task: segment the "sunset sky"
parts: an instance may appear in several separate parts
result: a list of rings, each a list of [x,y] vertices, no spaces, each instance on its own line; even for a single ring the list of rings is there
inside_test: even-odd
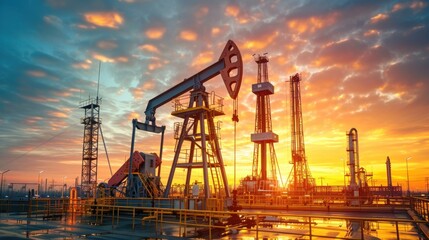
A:
[[[144,0],[92,1],[57,0],[40,1],[23,0],[19,1],[1,1],[0,6],[0,171],[11,170],[3,176],[7,182],[37,182],[40,170],[42,179],[59,182],[63,179],[70,185],[81,175],[83,126],[80,121],[84,114],[78,103],[96,95],[99,62],[102,61],[100,87],[102,127],[113,171],[117,170],[129,156],[131,135],[131,119],[136,118],[143,121],[147,101],[216,61],[228,39],[232,39],[238,46],[243,57],[244,69],[243,82],[239,96],[239,122],[237,126],[237,151],[238,179],[251,174],[253,145],[249,136],[254,130],[255,98],[250,85],[256,82],[257,65],[251,55],[269,53],[269,77],[277,92],[271,98],[273,129],[281,139],[275,146],[283,180],[287,178],[291,169],[289,91],[287,80],[296,73],[302,73],[302,88],[303,116],[307,159],[312,174],[318,185],[342,185],[347,140],[346,133],[352,128],[359,130],[360,164],[375,175],[371,184],[387,186],[385,161],[388,155],[392,161],[393,185],[402,185],[406,191],[406,158],[411,157],[408,162],[411,190],[426,190],[429,167],[429,8],[427,1],[263,1],[148,1]],[[214,91],[224,97],[225,116],[217,119],[222,121],[222,149],[230,184],[233,185],[233,144],[232,101],[227,94],[221,78],[217,77],[204,85],[209,92]],[[162,169],[162,181],[166,184],[174,151],[173,124],[182,120],[169,115],[173,109],[170,103],[157,110],[157,124],[167,126]],[[138,131],[135,150],[158,153],[160,136]],[[103,146],[100,138],[98,179],[105,182],[110,176]],[[184,174],[179,169],[175,175],[179,180]]]

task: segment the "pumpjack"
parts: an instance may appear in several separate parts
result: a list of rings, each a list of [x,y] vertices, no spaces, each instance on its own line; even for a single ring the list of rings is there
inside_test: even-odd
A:
[[[153,98],[148,102],[145,112],[146,118],[144,122],[140,122],[136,119],[132,119],[132,136],[129,160],[123,165],[120,175],[116,177],[116,182],[125,180],[124,166],[128,165],[128,173],[126,191],[127,197],[141,197],[141,186],[152,185],[152,193],[159,195],[161,190],[159,178],[160,177],[165,126],[157,126],[155,114],[158,108],[190,91],[189,102],[184,108],[180,103],[171,114],[177,117],[183,118],[183,123],[177,125],[177,137],[175,153],[167,184],[162,194],[163,197],[169,197],[176,169],[181,168],[187,170],[185,186],[184,197],[191,192],[190,186],[192,174],[192,170],[197,169],[202,170],[203,180],[203,190],[200,196],[204,199],[212,198],[212,191],[217,195],[230,197],[230,193],[222,156],[214,118],[223,114],[222,106],[223,106],[222,98],[216,98],[207,92],[203,84],[220,74],[229,95],[234,101],[233,121],[238,121],[236,106],[236,101],[241,85],[243,70],[242,58],[239,49],[233,41],[229,40],[223,50],[218,61]],[[158,176],[153,178],[138,177],[140,173],[144,172],[143,167],[137,167],[145,165],[134,149],[136,129],[155,133],[162,134],[159,157],[155,154],[141,155],[145,159],[151,159],[155,161],[154,167],[158,167]],[[150,185],[148,181],[157,181]],[[185,149],[186,145],[190,148]]]

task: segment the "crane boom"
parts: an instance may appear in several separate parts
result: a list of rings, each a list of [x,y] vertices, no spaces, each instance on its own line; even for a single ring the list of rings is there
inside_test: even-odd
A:
[[[243,70],[241,55],[235,43],[231,40],[229,40],[226,45],[218,61],[192,76],[188,78],[164,92],[150,100],[149,101],[145,111],[146,119],[145,123],[138,124],[137,127],[142,130],[159,132],[155,122],[155,113],[157,108],[192,89],[200,88],[203,83],[211,79],[219,74],[221,74],[229,94],[232,99],[236,99],[240,88]]]

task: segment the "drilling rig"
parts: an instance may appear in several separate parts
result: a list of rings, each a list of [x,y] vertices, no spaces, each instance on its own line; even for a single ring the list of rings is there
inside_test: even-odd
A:
[[[203,84],[204,83],[220,74],[223,80],[230,97],[235,101],[238,95],[241,84],[243,69],[242,59],[239,49],[233,41],[229,40],[226,45],[218,61],[155,97],[148,102],[145,112],[146,118],[145,122],[140,122],[134,119],[130,156],[133,160],[135,132],[136,129],[156,133],[164,133],[165,126],[157,126],[155,114],[157,108],[173,100],[175,108],[171,115],[184,119],[182,123],[175,124],[175,133],[176,141],[175,154],[167,184],[163,193],[163,197],[169,197],[173,182],[175,171],[179,168],[186,170],[186,177],[184,197],[189,197],[191,190],[191,184],[192,172],[197,169],[202,170],[203,180],[203,192],[198,196],[203,198],[205,205],[207,199],[213,196],[223,196],[230,197],[230,193],[222,156],[214,118],[223,114],[222,108],[223,104],[222,99],[213,94],[209,94]],[[134,160],[128,162],[129,166],[127,185],[127,195],[133,197],[139,179],[133,176]],[[181,96],[190,91],[190,95],[187,99],[187,104],[183,104]],[[161,140],[160,163],[161,165],[162,157],[163,140]],[[234,109],[234,117],[236,118],[236,109]],[[234,101],[234,106],[238,105]]]
[[[257,97],[256,105],[255,124],[255,129],[253,134],[251,134],[251,141],[254,142],[254,147],[252,169],[252,175],[244,178],[241,182],[241,192],[251,193],[255,194],[276,191],[278,186],[277,173],[277,168],[278,164],[275,150],[274,143],[278,141],[278,135],[272,131],[272,125],[270,99],[270,95],[274,93],[274,86],[269,82],[268,73],[268,64],[269,60],[266,54],[262,55],[255,55],[255,61],[258,66],[257,81],[258,82],[252,85],[252,91]]]
[[[291,122],[291,144],[292,162],[293,166],[288,178],[289,190],[290,195],[300,197],[306,196],[312,193],[315,182],[314,178],[312,178],[305,154],[304,134],[303,129],[302,108],[300,88],[301,76],[296,74],[290,77],[290,88]]]

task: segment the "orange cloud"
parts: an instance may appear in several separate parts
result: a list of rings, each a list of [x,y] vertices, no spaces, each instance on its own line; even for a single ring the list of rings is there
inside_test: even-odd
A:
[[[49,121],[49,125],[53,131],[54,130],[63,129],[69,125],[64,121],[51,121],[50,123]]]
[[[404,5],[399,3],[398,3],[394,5],[392,9],[392,12],[395,12],[400,10],[404,8]]]
[[[55,93],[56,96],[63,97],[68,97],[72,95],[72,93],[68,91],[63,91],[65,92],[59,92]]]
[[[371,23],[376,23],[380,21],[382,21],[388,18],[388,15],[381,13],[380,13],[376,15],[371,18]]]
[[[59,99],[58,98],[54,98],[40,97],[32,97],[28,96],[25,98],[27,98],[32,101],[43,103],[48,102],[59,102]]]
[[[26,123],[29,124],[33,124],[38,122],[44,119],[42,117],[34,116],[35,117],[30,117],[26,119]]]
[[[195,41],[197,38],[197,34],[195,32],[188,30],[184,30],[180,32],[180,38],[187,41]]]
[[[114,62],[116,61],[112,58],[110,58],[101,54],[95,53],[93,53],[92,56],[93,58],[102,62]]]
[[[132,112],[128,114],[127,118],[130,122],[132,119],[141,119],[141,115],[139,113],[135,112]]]
[[[153,27],[155,28],[150,28],[147,30],[146,30],[145,34],[148,38],[153,39],[161,39],[166,31],[165,28],[161,27]]]
[[[259,16],[254,16],[256,15],[249,16],[246,14],[242,14],[239,7],[234,5],[230,5],[225,8],[225,15],[228,16],[233,17],[238,23],[243,24],[247,23],[251,20],[254,19],[258,19]]]
[[[86,69],[86,70],[91,68],[92,61],[88,59],[82,62],[72,64],[72,67],[78,69]]]
[[[364,36],[369,37],[367,36],[379,35],[379,31],[372,29],[367,31],[364,33]]]
[[[135,99],[142,99],[143,96],[145,91],[151,90],[155,88],[155,84],[153,80],[148,80],[141,85],[133,89],[132,92]]]
[[[275,32],[268,36],[264,36],[263,38],[255,40],[250,40],[245,42],[244,44],[244,48],[247,49],[255,51],[258,51],[264,49],[271,44],[278,35],[278,32]]]
[[[104,55],[95,52],[91,54],[93,58],[102,62],[111,62],[109,63],[119,62],[124,63],[129,61],[128,57],[124,56],[120,56],[115,58],[108,57]]]
[[[150,70],[154,70],[158,68],[162,67],[162,63],[158,62],[152,62],[154,63],[150,63],[148,66],[149,71]]]
[[[214,36],[220,33],[221,29],[220,31],[220,28],[216,27],[213,27],[211,31],[211,34]]]
[[[117,43],[112,41],[106,41],[102,40],[97,43],[97,46],[101,49],[109,49],[107,50],[113,49],[117,47]]]
[[[287,26],[292,30],[299,34],[308,32],[312,33],[316,31],[324,28],[334,23],[335,23],[336,20],[339,14],[337,13],[333,13],[326,16],[320,17],[316,17],[316,16],[305,19],[294,19],[287,22]]]
[[[155,53],[159,53],[159,49],[155,46],[150,44],[146,44],[139,46],[140,51],[141,50],[145,50],[149,52]]]
[[[63,112],[57,111],[51,111],[47,113],[49,114],[48,115],[52,116],[53,117],[63,118],[67,118],[68,116],[69,115]]]
[[[228,16],[237,17],[240,12],[240,8],[239,10],[238,6],[230,5],[228,5],[225,10],[225,15]]]
[[[93,25],[100,27],[112,28],[116,29],[121,25],[123,24],[124,20],[122,16],[119,13],[115,12],[90,12],[84,14],[84,17],[87,22]]]
[[[191,66],[196,66],[205,65],[209,63],[213,62],[214,54],[212,51],[206,51],[208,52],[203,52],[198,55],[198,56],[194,58],[192,63]]]
[[[28,75],[34,77],[44,77],[48,75],[44,72],[39,70],[31,70],[26,72],[27,74]]]

